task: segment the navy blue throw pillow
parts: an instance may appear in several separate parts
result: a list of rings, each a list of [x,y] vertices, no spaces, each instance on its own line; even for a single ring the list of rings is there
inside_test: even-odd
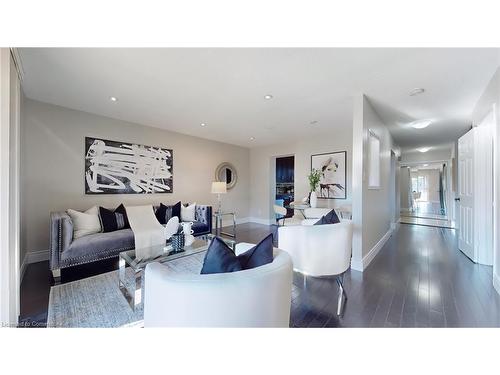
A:
[[[118,230],[130,228],[125,208],[122,203],[118,208],[113,211],[104,208],[99,206],[99,216],[103,232],[112,232]]]
[[[328,214],[324,216],[317,222],[313,225],[335,224],[340,223],[340,220],[337,215],[334,209],[332,209]]]
[[[222,239],[215,237],[210,244],[206,254],[201,272],[201,274],[206,274],[225,273],[238,271],[242,270],[242,268],[238,258],[229,247]]]
[[[244,253],[236,256],[226,243],[222,239],[215,237],[212,241],[207,251],[202,269],[200,274],[226,273],[255,268],[273,262],[273,236],[270,234],[256,245]]]
[[[273,236],[274,235],[270,234],[262,240],[255,246],[244,253],[240,254],[238,257],[242,265],[243,269],[250,269],[255,268],[273,262]]]
[[[155,215],[160,224],[167,224],[167,223],[173,215],[172,216],[173,206],[167,206],[162,203],[160,203],[160,205],[155,212]]]
[[[181,203],[179,200],[179,202],[172,206],[172,215],[171,217],[177,216],[179,219],[180,222],[181,220]]]

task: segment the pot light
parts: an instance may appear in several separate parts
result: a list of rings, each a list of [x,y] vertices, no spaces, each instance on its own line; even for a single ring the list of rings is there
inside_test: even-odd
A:
[[[424,153],[430,150],[429,149],[428,147],[422,147],[424,148],[419,148],[418,151],[422,153]]]
[[[273,96],[272,95],[268,94],[263,97],[267,100],[269,100],[273,98]]]
[[[409,96],[414,96],[419,95],[425,92],[425,89],[421,88],[415,88],[413,89],[409,92]]]
[[[113,102],[117,102],[118,101],[117,97],[113,96],[111,96],[110,95],[109,100]]]
[[[206,125],[206,123],[201,123],[200,126],[205,127]]]
[[[250,140],[253,141],[255,140],[255,137],[250,137]]]
[[[428,127],[432,122],[432,120],[418,120],[411,123],[411,126],[416,129],[422,129]]]

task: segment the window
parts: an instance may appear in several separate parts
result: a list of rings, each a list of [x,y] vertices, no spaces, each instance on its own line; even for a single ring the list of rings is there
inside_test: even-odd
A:
[[[369,130],[368,135],[368,169],[368,188],[379,189],[380,187],[380,141],[377,135],[373,131]]]

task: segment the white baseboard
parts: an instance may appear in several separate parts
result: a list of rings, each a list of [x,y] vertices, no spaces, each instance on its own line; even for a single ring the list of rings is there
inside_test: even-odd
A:
[[[494,289],[498,292],[496,293],[500,294],[500,277],[494,273],[493,274],[493,283]]]
[[[36,251],[28,252],[26,255],[27,260],[27,264],[35,263],[48,260],[49,258],[49,250],[39,250],[41,251]]]
[[[27,268],[29,264],[45,261],[49,259],[49,250],[40,250],[42,251],[37,251],[27,252],[24,257],[24,258],[21,263],[20,268],[20,281],[22,282],[23,279]]]
[[[20,268],[20,282],[22,282],[24,277],[25,272],[27,267],[27,256],[25,255],[24,259],[22,261]]]
[[[273,224],[272,220],[268,219],[259,218],[253,217],[249,217],[248,220],[248,222],[250,222],[265,225],[271,225]]]
[[[352,259],[351,264],[351,268],[357,271],[363,272],[373,260],[383,247],[392,234],[399,226],[399,222],[397,223],[392,223],[389,229],[382,237],[372,248],[361,260],[357,259]]]

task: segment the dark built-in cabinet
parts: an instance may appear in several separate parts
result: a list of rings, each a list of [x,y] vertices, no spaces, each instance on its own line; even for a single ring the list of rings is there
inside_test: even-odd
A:
[[[289,157],[276,158],[276,200],[284,200],[283,206],[287,206],[294,201],[294,155]],[[294,213],[292,209],[287,209],[287,217],[292,217]]]

